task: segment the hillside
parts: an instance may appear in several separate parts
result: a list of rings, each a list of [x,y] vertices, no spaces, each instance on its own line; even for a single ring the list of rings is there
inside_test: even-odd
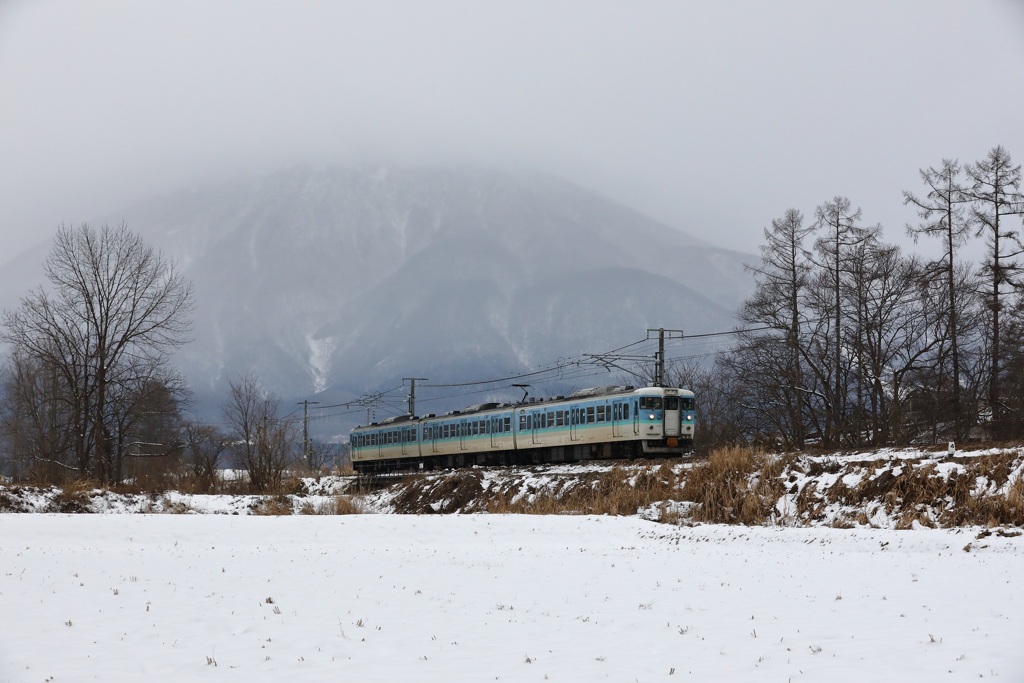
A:
[[[404,376],[430,376],[447,382],[513,372],[570,355],[613,348],[642,336],[645,327],[679,327],[695,333],[728,329],[733,323],[732,312],[753,285],[742,265],[754,257],[711,246],[699,238],[700,226],[690,226],[688,234],[661,224],[607,198],[553,177],[530,173],[477,169],[423,168],[296,168],[251,181],[160,197],[125,212],[122,217],[177,259],[197,289],[196,340],[178,356],[196,391],[215,390],[242,370],[254,368],[279,395],[356,394],[390,385]]]

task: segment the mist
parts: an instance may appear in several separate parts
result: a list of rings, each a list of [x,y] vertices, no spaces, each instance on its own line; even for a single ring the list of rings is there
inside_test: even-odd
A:
[[[151,196],[300,163],[517,166],[538,169],[594,189],[693,236],[727,247],[755,252],[764,227],[792,206],[811,216],[814,207],[838,194],[849,196],[868,224],[882,223],[888,241],[905,241],[903,224],[917,220],[900,193],[920,190],[918,170],[949,158],[975,162],[999,143],[1024,162],[1024,91],[1016,85],[1024,68],[1024,8],[1010,1],[802,2],[374,2],[89,2],[15,0],[0,7],[0,263],[54,234],[56,227],[110,216]]]

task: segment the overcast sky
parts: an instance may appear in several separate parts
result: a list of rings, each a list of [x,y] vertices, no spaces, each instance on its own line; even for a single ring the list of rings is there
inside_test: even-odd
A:
[[[865,223],[882,222],[889,240],[903,240],[903,224],[915,217],[902,203],[901,190],[920,190],[918,170],[949,157],[975,162],[999,143],[1024,162],[1024,2],[1015,1],[631,1],[262,1],[8,0],[0,3],[0,261],[53,234],[58,224],[96,220],[157,194],[243,172],[268,171],[299,162],[523,165],[534,166],[600,191],[709,242],[755,252],[764,227],[792,205],[812,216],[815,206],[841,193],[863,209]]]

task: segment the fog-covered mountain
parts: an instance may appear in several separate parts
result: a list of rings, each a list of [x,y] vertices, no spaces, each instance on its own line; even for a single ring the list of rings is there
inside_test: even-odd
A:
[[[742,266],[753,256],[713,247],[694,237],[702,226],[685,226],[690,234],[667,227],[605,197],[546,175],[492,170],[437,168],[299,168],[227,186],[201,188],[155,199],[116,215],[109,223],[125,222],[171,255],[196,288],[195,339],[176,360],[197,392],[224,392],[227,380],[250,368],[283,397],[348,396],[392,385],[404,377],[430,377],[434,382],[457,381],[508,374],[586,352],[601,352],[643,337],[647,327],[681,328],[692,334],[730,329],[733,312],[752,285]]]

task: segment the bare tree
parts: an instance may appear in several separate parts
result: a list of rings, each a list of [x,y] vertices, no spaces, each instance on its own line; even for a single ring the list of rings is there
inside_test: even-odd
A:
[[[184,458],[185,464],[198,489],[212,492],[217,490],[218,480],[218,470],[231,444],[230,438],[214,426],[187,422],[184,427]]]
[[[991,150],[985,160],[966,166],[965,171],[971,183],[965,194],[972,201],[972,216],[976,226],[976,236],[985,238],[990,260],[983,264],[982,272],[989,280],[988,306],[990,313],[990,365],[988,403],[992,413],[993,433],[998,436],[1002,430],[1003,404],[1000,384],[1002,353],[1001,343],[1003,298],[1007,287],[1021,287],[1022,266],[1017,259],[1024,251],[1024,245],[1017,227],[1019,220],[1010,220],[1024,214],[1024,196],[1020,193],[1021,165],[1013,166],[1009,152],[1000,145]]]
[[[40,481],[60,482],[77,472],[72,457],[77,431],[72,409],[58,375],[54,370],[16,350],[9,359],[3,376],[2,393],[4,399],[0,404],[0,429],[9,457],[9,473],[14,476]]]
[[[848,403],[850,399],[851,357],[843,351],[850,348],[848,341],[850,321],[855,319],[856,311],[850,311],[844,304],[844,281],[851,272],[851,260],[861,246],[870,240],[876,239],[881,230],[879,226],[868,228],[859,225],[861,210],[854,210],[849,198],[838,196],[816,208],[816,226],[822,233],[814,245],[819,267],[816,303],[820,319],[829,321],[830,333],[825,341],[832,362],[818,367],[825,368],[831,377],[822,384],[827,390],[828,407],[823,435],[823,444],[831,446],[840,446],[844,435],[844,430],[848,430]]]
[[[756,328],[767,328],[767,333],[747,333],[741,336],[741,347],[749,351],[743,363],[758,366],[757,358],[765,359],[774,368],[762,376],[762,390],[772,397],[771,402],[761,403],[772,415],[764,415],[777,426],[786,446],[802,449],[805,438],[805,408],[809,395],[805,387],[804,367],[807,360],[803,332],[806,322],[806,312],[802,305],[813,264],[804,242],[816,229],[812,226],[804,226],[802,213],[791,207],[782,218],[773,220],[771,230],[764,229],[765,243],[761,248],[763,262],[757,267],[747,266],[754,273],[756,288],[754,295],[744,303],[738,315],[741,321]]]
[[[341,444],[314,439],[310,439],[307,456],[308,464],[311,474],[316,474],[324,472],[331,468],[341,466],[342,449]]]
[[[44,268],[50,287],[36,289],[22,299],[19,309],[3,314],[4,332],[0,338],[56,379],[75,430],[73,465],[79,476],[93,475],[102,483],[116,483],[120,475],[116,414],[121,397],[130,393],[128,382],[159,377],[172,350],[184,343],[191,324],[192,287],[176,270],[174,265],[125,226],[94,229],[84,224],[79,229],[60,226]]]
[[[956,160],[943,159],[941,169],[929,168],[920,171],[921,178],[929,191],[923,198],[904,191],[904,203],[916,206],[921,222],[916,226],[907,225],[907,232],[916,240],[922,235],[938,237],[943,241],[943,257],[926,265],[925,278],[941,281],[945,284],[945,300],[941,309],[945,316],[952,376],[949,382],[954,423],[952,435],[954,439],[964,438],[970,425],[965,419],[962,397],[961,355],[960,342],[963,333],[958,313],[962,306],[962,299],[969,295],[969,290],[958,286],[956,271],[958,251],[968,240],[970,229],[964,206],[969,200],[961,178],[961,167]]]
[[[230,382],[228,399],[222,408],[225,419],[232,431],[233,450],[238,465],[248,473],[250,484],[255,491],[277,491],[280,487],[285,469],[294,461],[297,433],[297,420],[279,416],[279,399],[262,389],[257,376],[250,372]]]

